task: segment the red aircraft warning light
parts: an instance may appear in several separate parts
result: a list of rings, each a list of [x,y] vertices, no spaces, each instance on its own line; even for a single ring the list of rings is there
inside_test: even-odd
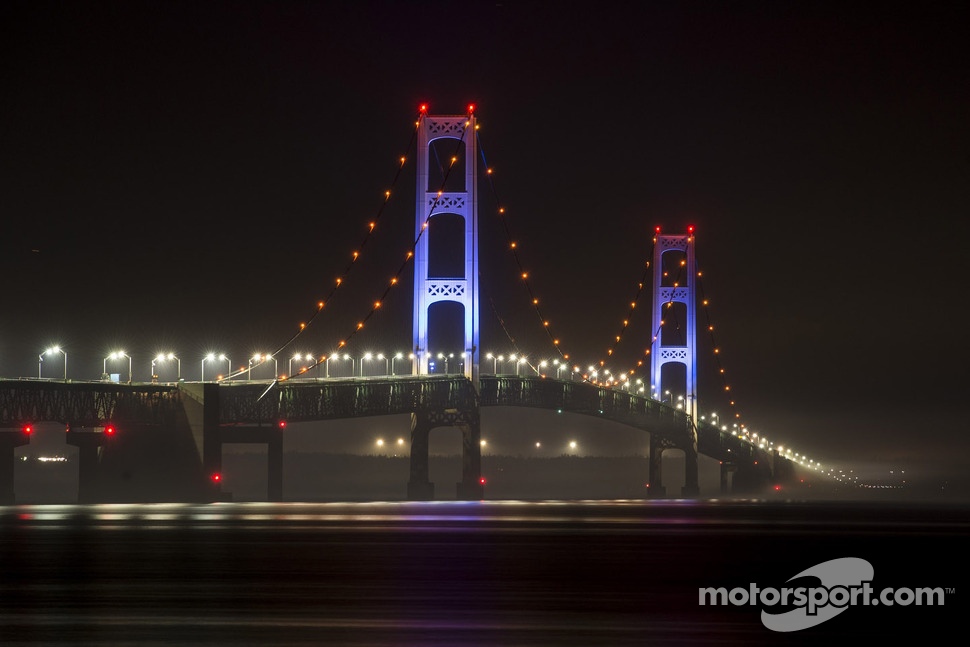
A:
[[[22,427],[22,432],[26,435],[31,435],[33,432],[33,426],[29,423],[25,423]]]
[[[116,428],[113,424],[109,423],[104,426],[104,434],[108,436],[113,436],[116,432]]]
[[[480,485],[485,485],[486,481],[485,477],[480,477],[479,481]]]
[[[287,424],[285,420],[279,420],[277,424],[280,429],[284,429],[285,428]]]
[[[219,473],[213,473],[211,476],[211,480],[215,483],[219,483],[221,480],[221,474]]]

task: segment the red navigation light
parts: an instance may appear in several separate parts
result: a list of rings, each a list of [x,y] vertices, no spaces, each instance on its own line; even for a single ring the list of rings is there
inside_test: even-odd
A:
[[[33,431],[33,426],[29,423],[25,423],[22,428],[22,432],[26,435],[31,435]]]
[[[287,423],[286,422],[285,420],[279,420],[277,424],[280,429],[284,429],[285,428]]]
[[[211,480],[216,483],[220,482],[221,480],[221,474],[217,472],[211,475]]]
[[[114,425],[109,423],[104,428],[104,434],[110,436],[115,434],[116,430],[115,426]]]

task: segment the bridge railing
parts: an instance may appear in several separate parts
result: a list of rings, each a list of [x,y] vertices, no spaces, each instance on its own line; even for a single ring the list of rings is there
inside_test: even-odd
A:
[[[99,427],[109,420],[117,423],[152,424],[171,422],[179,411],[180,395],[176,385],[124,384],[98,382],[63,382],[0,380],[0,427],[15,427],[27,422],[58,422],[80,427]]]
[[[481,376],[480,381],[480,402],[482,406],[522,406],[551,409],[594,416],[626,424],[664,435],[679,444],[685,443],[689,433],[689,418],[686,413],[646,397],[624,391],[583,383],[548,378],[523,376]]]
[[[404,414],[427,408],[472,410],[478,407],[477,399],[471,384],[464,376],[448,375],[444,376],[406,376],[358,379],[325,379],[276,383],[233,383],[220,388],[220,420],[222,424],[272,424],[279,420],[292,422],[386,415]]]

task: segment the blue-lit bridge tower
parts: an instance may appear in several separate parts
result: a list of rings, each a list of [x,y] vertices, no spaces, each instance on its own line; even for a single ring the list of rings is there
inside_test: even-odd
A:
[[[475,116],[470,112],[462,116],[433,116],[422,113],[418,127],[415,235],[417,242],[414,252],[413,348],[416,358],[413,371],[415,375],[428,375],[434,340],[429,340],[429,311],[435,303],[449,301],[461,304],[464,311],[464,344],[462,361],[465,376],[478,388],[480,335],[478,244],[477,147]],[[464,220],[463,273],[457,276],[431,276],[429,258],[429,236],[432,219],[443,214],[455,214]],[[445,172],[447,176],[463,172],[464,190],[444,192],[440,186],[429,187],[429,152],[433,141],[443,138],[457,140],[456,152]]]
[[[684,447],[686,470],[684,496],[695,496],[699,495],[696,433],[697,401],[696,292],[694,234],[692,225],[684,235],[661,235],[658,230],[654,241],[652,329],[657,336],[653,343],[651,354],[651,394],[662,402],[668,392],[671,406],[676,406],[675,394],[679,394],[691,425],[692,446]],[[651,492],[652,496],[663,496],[661,481],[661,456],[664,449],[675,447],[654,433],[650,436],[650,470]],[[683,365],[684,382],[672,385],[673,377],[665,381],[663,367],[671,363]]]
[[[461,358],[465,376],[470,380],[476,391],[480,391],[479,372],[480,339],[477,166],[477,145],[475,117],[470,107],[467,115],[434,116],[421,112],[417,126],[416,207],[414,265],[413,331],[413,375],[427,375],[435,340],[430,338],[429,315],[432,306],[441,302],[456,302],[463,307],[463,349]],[[419,409],[411,415],[411,465],[407,496],[411,499],[433,499],[434,484],[429,481],[428,456],[430,431],[435,427],[453,426],[461,429],[463,440],[463,480],[457,484],[458,499],[483,498],[483,484],[481,480],[481,430],[478,406],[473,409]],[[462,273],[445,276],[432,273],[429,239],[432,232],[431,221],[442,214],[453,214],[463,218]],[[445,160],[440,186],[430,186],[429,159],[433,142],[440,139],[455,140],[455,154]],[[453,174],[464,174],[461,189],[445,191],[446,179],[449,189],[459,185]]]

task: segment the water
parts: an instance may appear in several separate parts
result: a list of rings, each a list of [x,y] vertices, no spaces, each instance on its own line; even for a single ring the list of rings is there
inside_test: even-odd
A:
[[[559,502],[252,503],[115,505],[19,505],[0,508],[0,642],[4,645],[470,645],[693,645],[812,644],[907,637],[929,643],[967,609],[965,584],[958,566],[970,532],[970,510],[965,506],[822,503],[612,500]],[[942,606],[853,607],[818,626],[788,633],[772,632],[761,623],[759,606],[700,606],[699,587],[781,587],[789,578],[820,562],[849,556],[862,558],[874,565],[873,587],[948,587]]]

